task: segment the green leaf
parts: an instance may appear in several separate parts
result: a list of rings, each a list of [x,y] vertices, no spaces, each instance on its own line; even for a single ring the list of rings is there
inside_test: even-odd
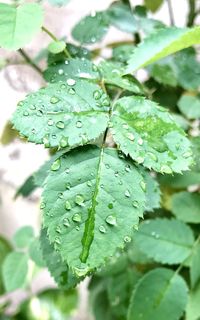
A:
[[[129,6],[119,2],[114,2],[106,12],[110,23],[111,24],[123,31],[130,33],[134,33],[138,31],[138,22],[136,18],[132,13],[129,7]]]
[[[16,193],[15,195],[15,199],[20,196],[27,197],[36,189],[36,186],[34,182],[34,178],[33,175],[32,175],[28,177],[22,185],[18,188]]]
[[[128,320],[148,320],[152,319],[157,320],[179,320],[181,317],[185,309],[187,301],[187,293],[188,289],[185,282],[179,275],[175,273],[171,270],[164,268],[159,268],[152,270],[143,276],[143,278],[137,284],[132,296],[128,312]]]
[[[200,303],[199,305],[200,297],[200,283],[199,283],[195,290],[191,290],[189,296],[189,298],[186,311],[186,320],[199,320],[200,316]]]
[[[123,72],[124,68],[122,64],[114,62],[106,61],[102,61],[98,66],[99,69],[103,80],[107,84],[113,85],[138,94],[144,94],[144,90],[143,90],[142,86],[136,78],[131,75],[129,75],[123,76]]]
[[[171,220],[158,218],[154,220],[146,220],[140,224],[139,229],[134,238],[135,244],[144,254],[158,262],[165,264],[177,264],[182,262],[190,255],[194,241],[194,237],[192,231],[189,226],[180,221],[176,220]]]
[[[44,76],[47,81],[53,83],[53,82],[64,81],[71,77],[74,78],[81,78],[91,80],[100,80],[100,75],[96,66],[90,61],[84,58],[74,58],[76,59],[71,59],[64,62],[66,63],[59,63],[55,65],[51,65],[44,73]]]
[[[72,267],[77,275],[84,275],[89,271],[104,263],[104,259],[114,254],[118,246],[123,248],[126,243],[131,241],[133,226],[138,224],[139,217],[142,216],[145,202],[144,182],[141,175],[131,161],[119,157],[115,149],[102,149],[92,146],[82,148],[78,148],[57,160],[59,164],[56,171],[52,171],[46,180],[46,185],[43,192],[44,224],[48,229],[48,235],[50,240],[66,262]]]
[[[187,170],[192,163],[190,144],[189,140],[185,136],[184,132],[175,122],[172,117],[165,108],[160,107],[154,102],[141,97],[135,97],[124,97],[116,101],[111,118],[111,130],[114,140],[118,146],[126,155],[130,155],[132,159],[150,169],[163,173],[181,172],[183,170]]]
[[[8,255],[7,256],[3,263],[3,270],[2,268],[3,275],[3,279],[6,291],[9,292],[15,290],[19,288],[23,288],[26,282],[27,275],[28,271],[28,257],[26,254],[18,252],[13,252]]]
[[[72,30],[72,34],[73,38],[83,44],[83,43],[88,44],[92,44],[99,41],[104,37],[108,30],[109,24],[108,18],[106,14],[103,12],[98,12],[93,15],[87,16],[85,17],[77,24],[75,26]]]
[[[63,261],[60,255],[54,248],[52,244],[51,245],[47,236],[47,231],[48,230],[44,229],[41,231],[40,244],[41,248],[43,257],[46,263],[46,265],[51,275],[52,276],[59,287],[65,289],[69,289],[76,286],[75,285],[82,279],[80,278],[78,279],[72,272],[67,263]]]
[[[190,223],[200,223],[200,195],[197,193],[192,193],[185,191],[177,193],[176,193],[172,195],[171,202],[171,209],[173,214],[180,220]]]
[[[30,226],[25,226],[18,229],[13,238],[14,244],[19,248],[24,248],[28,247],[32,240],[33,240],[34,236],[34,232],[32,227]]]
[[[22,47],[31,41],[34,36],[39,32],[43,22],[43,12],[42,8],[39,4],[35,3],[28,3],[20,5],[17,7],[8,4],[0,3],[0,32],[1,36],[0,41],[0,46],[6,49],[16,50]]]
[[[190,271],[191,287],[194,288],[198,283],[200,279],[200,244],[198,243],[195,247],[192,253],[191,265],[190,266]]]
[[[35,262],[36,265],[40,267],[44,267],[45,265],[44,259],[43,258],[41,249],[40,244],[40,242],[38,238],[35,238],[31,243],[29,247],[29,255],[32,261]]]
[[[156,12],[162,4],[163,2],[163,0],[152,0],[154,1],[150,0],[144,0],[145,5],[147,9],[153,12]]]
[[[125,74],[135,71],[140,68],[148,65],[171,54],[196,44],[200,43],[200,27],[195,27],[191,29],[187,28],[178,28],[173,27],[161,29],[147,37],[134,51],[128,62],[128,65],[125,71]]]
[[[153,64],[149,67],[150,73],[151,76],[158,82],[162,84],[171,86],[176,87],[178,83],[177,76],[173,66],[173,62],[172,57],[168,57],[166,58],[161,60]]]
[[[185,188],[191,185],[200,184],[200,173],[191,171],[187,172],[184,172],[183,175],[179,174],[175,174],[173,177],[169,176],[161,176],[159,177],[159,181],[162,185],[169,186],[172,188],[176,189]]]
[[[195,163],[192,168],[192,169],[197,172],[196,173],[200,172],[200,136],[196,136],[198,137],[191,137],[192,147],[194,157],[194,161]]]
[[[30,300],[24,301],[20,307],[21,310],[18,315],[19,319],[38,320],[44,319],[59,320],[69,320],[74,313],[77,308],[78,302],[78,295],[76,290],[70,290],[48,289],[34,296]]]
[[[44,143],[45,147],[63,147],[85,144],[99,137],[106,129],[108,118],[108,110],[109,100],[107,96],[98,85],[92,84],[85,80],[75,80],[69,77],[66,83],[62,83],[50,84],[49,86],[27,96],[25,100],[20,103],[13,117],[12,121],[16,129],[30,141],[39,144]]]
[[[200,99],[198,96],[194,96],[187,94],[183,94],[178,102],[178,106],[180,111],[184,114],[186,118],[191,119],[199,119],[200,117]]]
[[[112,59],[119,62],[126,63],[130,55],[133,51],[134,47],[133,44],[122,44],[124,45],[120,45],[114,48],[113,49],[113,54]]]
[[[48,46],[49,53],[50,52],[54,54],[57,54],[63,51],[66,47],[66,43],[63,41],[55,41],[51,42]]]
[[[2,266],[4,261],[6,257],[10,252],[11,251],[11,247],[9,243],[3,238],[0,235],[0,294],[1,296],[4,292],[4,289],[2,275]],[[1,306],[0,309],[1,311]]]

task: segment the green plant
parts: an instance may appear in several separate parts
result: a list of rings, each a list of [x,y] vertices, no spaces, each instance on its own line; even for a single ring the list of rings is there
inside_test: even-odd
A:
[[[41,4],[27,4],[16,6],[0,4],[0,46],[9,49],[18,49],[23,56],[44,78],[48,84],[19,103],[11,121],[15,130],[19,131],[21,137],[50,149],[54,155],[17,191],[17,195],[29,195],[36,187],[43,187],[41,206],[43,224],[40,239],[40,249],[47,267],[60,288],[69,289],[75,286],[87,276],[92,275],[90,286],[90,300],[96,319],[161,320],[198,320],[200,316],[198,301],[200,294],[200,245],[199,241],[200,203],[199,187],[190,192],[189,186],[200,183],[199,165],[200,143],[199,137],[193,134],[194,121],[200,117],[198,89],[200,84],[199,75],[200,68],[193,45],[200,43],[200,27],[191,27],[198,13],[195,1],[188,1],[189,7],[188,28],[167,27],[163,23],[147,17],[147,10],[156,11],[163,1],[145,1],[145,6],[132,7],[129,1],[115,1],[107,10],[84,17],[72,30],[72,37],[82,45],[76,46],[58,39],[43,26]],[[48,47],[47,56],[48,68],[43,72],[20,48],[27,43],[40,28],[54,40]],[[99,50],[90,50],[82,46],[100,41],[106,34],[111,25],[134,36],[132,42],[111,44],[112,58],[95,63],[100,54]],[[8,276],[12,271],[13,259],[19,259],[19,253],[10,253],[3,265],[3,278],[8,291],[21,286],[21,279]],[[145,66],[150,78],[141,84],[132,73]],[[172,24],[174,19],[170,1],[167,0]],[[140,217],[145,220],[139,224]],[[33,17],[30,25],[30,13]],[[140,40],[144,33],[146,38]]]

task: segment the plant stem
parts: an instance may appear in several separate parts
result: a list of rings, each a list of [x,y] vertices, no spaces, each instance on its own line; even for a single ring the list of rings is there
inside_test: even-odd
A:
[[[18,51],[20,55],[24,58],[27,63],[33,67],[36,71],[42,75],[43,73],[39,66],[34,63],[34,62],[23,49],[19,49]]]
[[[42,29],[44,32],[48,34],[50,38],[51,38],[55,41],[59,41],[59,39],[50,31],[45,27],[43,25]],[[63,51],[65,53],[66,57],[70,59],[71,57],[71,56],[68,50],[67,49],[66,47]]]
[[[169,15],[171,27],[172,26],[176,25],[175,24],[175,22],[173,10],[171,0],[167,0]]]
[[[196,5],[195,0],[189,0],[189,12],[188,17],[187,26],[190,27],[194,24],[194,20],[195,20],[197,14],[196,9]]]

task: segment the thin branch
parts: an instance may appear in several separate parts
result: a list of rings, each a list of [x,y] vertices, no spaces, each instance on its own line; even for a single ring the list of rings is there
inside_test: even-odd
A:
[[[43,25],[42,29],[44,32],[48,34],[50,38],[51,38],[55,41],[59,41],[59,39],[50,31],[45,27]],[[66,47],[63,51],[65,53],[66,57],[70,59],[71,57],[71,56],[68,50],[67,49]]]
[[[169,13],[170,22],[171,26],[174,26],[175,24],[175,22],[173,10],[171,0],[167,0],[168,9]]]
[[[19,53],[29,65],[30,65],[39,73],[41,74],[39,75],[43,75],[43,73],[39,66],[36,64],[34,62],[23,49],[19,49],[18,51]]]
[[[194,22],[195,19],[198,13],[196,11],[196,4],[195,0],[189,0],[189,12],[188,16],[187,25],[189,27],[193,26]]]

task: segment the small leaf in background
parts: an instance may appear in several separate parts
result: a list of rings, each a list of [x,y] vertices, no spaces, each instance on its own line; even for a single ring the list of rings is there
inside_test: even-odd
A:
[[[125,70],[125,74],[135,71],[169,55],[183,49],[196,44],[200,43],[200,27],[195,27],[190,29],[184,28],[179,28],[172,27],[168,28],[164,28],[159,30],[143,40],[138,46],[130,57],[127,68]]]
[[[185,191],[177,193],[176,193],[172,195],[171,202],[171,208],[172,212],[176,217],[176,218],[185,222],[192,223],[200,223],[200,194],[196,193],[192,193]]]
[[[4,145],[10,144],[17,136],[18,138],[18,132],[11,127],[13,127],[11,123],[12,122],[7,122],[0,137],[0,143]]]
[[[17,190],[15,195],[15,199],[20,196],[27,197],[35,190],[37,186],[35,184],[33,175],[32,175],[28,177],[25,181]]]
[[[119,147],[126,155],[130,155],[132,159],[150,169],[163,173],[181,172],[183,170],[188,170],[193,161],[191,156],[192,154],[190,141],[185,137],[185,133],[176,123],[171,115],[167,111],[165,108],[160,107],[154,102],[138,96],[133,96],[129,97],[124,97],[116,101],[113,110],[111,118],[111,131],[113,134],[113,138]]]
[[[81,78],[95,81],[99,81],[100,79],[100,75],[98,71],[98,69],[91,61],[84,58],[74,58],[76,59],[71,59],[68,61],[64,63],[58,63],[55,65],[51,65],[44,73],[44,78],[49,82],[67,81],[67,79],[71,77],[74,78]]]
[[[76,24],[72,30],[72,35],[74,39],[78,41],[82,44],[93,44],[99,41],[104,37],[108,30],[109,24],[108,18],[106,14],[103,12],[98,12],[93,15],[88,16],[84,17],[81,21]]]
[[[138,170],[130,160],[122,158],[115,149],[108,148],[102,149],[92,146],[77,148],[73,150],[65,156],[58,159],[59,165],[56,171],[52,170],[45,182],[45,186],[42,198],[44,217],[44,226],[48,228],[48,235],[51,242],[65,261],[73,268],[75,273],[84,275],[89,271],[102,264],[104,260],[114,254],[118,247],[124,247],[126,243],[130,242],[133,231],[133,227],[138,224],[139,217],[143,214],[145,203],[145,184],[143,179]]]
[[[42,8],[39,4],[35,3],[26,3],[15,7],[11,5],[0,3],[0,32],[1,36],[0,39],[0,46],[6,49],[16,50],[22,47],[31,41],[34,36],[39,32],[42,26],[43,20],[43,12]]]
[[[4,293],[4,289],[2,275],[2,269],[3,263],[6,257],[11,251],[11,247],[10,245],[7,241],[7,240],[0,236],[0,296]],[[1,311],[1,307],[0,305],[0,309]]]
[[[178,84],[177,76],[173,67],[173,62],[172,57],[168,57],[166,58],[161,60],[149,66],[149,69],[148,67],[151,77],[152,77],[158,82],[162,84],[167,85],[174,87],[176,87]]]
[[[112,59],[118,62],[125,63],[126,63],[130,55],[133,51],[134,49],[134,45],[132,44],[123,44],[113,48],[112,57]]]
[[[137,32],[139,28],[137,19],[136,18],[132,13],[128,5],[123,4],[119,2],[114,2],[109,8],[106,13],[107,13],[108,18],[111,25],[113,25],[117,28],[125,32],[132,33],[133,33]]]
[[[198,243],[195,247],[192,253],[191,265],[190,266],[190,272],[191,286],[193,289],[197,285],[200,280],[200,244]]]
[[[25,226],[18,229],[13,238],[14,244],[15,244],[17,248],[24,248],[28,247],[32,240],[33,240],[34,236],[34,231],[32,227],[30,226]]]
[[[147,9],[153,12],[155,12],[159,9],[163,2],[163,0],[152,0],[154,1],[150,0],[144,0],[145,5]]]
[[[51,42],[48,46],[49,53],[50,52],[54,54],[57,54],[63,51],[66,47],[66,43],[63,41],[55,41]]]
[[[35,240],[34,238],[30,244],[29,249],[29,255],[32,260],[33,261],[34,261],[36,265],[40,267],[44,267],[45,266],[45,262],[42,255],[42,252],[39,239],[37,238],[35,238]]]
[[[183,94],[178,102],[178,105],[179,109],[183,114],[186,118],[191,119],[199,119],[200,117],[200,97],[197,96],[193,96],[188,94]]]
[[[198,286],[194,289],[190,291],[189,296],[186,312],[186,320],[199,320],[200,316],[200,305],[199,300],[200,302],[200,283],[198,283]]]
[[[146,184],[146,198],[145,211],[151,212],[152,211],[155,209],[160,207],[161,193],[158,182],[157,182],[155,178],[152,177],[150,173],[146,171],[141,169],[141,173],[143,177]]]
[[[24,253],[17,252],[13,252],[8,255],[7,256],[3,263],[3,267],[2,268],[4,285],[7,292],[13,291],[17,289],[25,287],[28,270],[28,256]]]
[[[34,296],[29,300],[25,301],[21,306],[21,310],[18,315],[18,319],[39,320],[49,319],[54,320],[62,320],[71,319],[71,317],[74,313],[77,308],[78,302],[78,298],[77,291],[74,289],[66,291],[62,290],[54,289],[50,289],[40,293],[36,296]]]
[[[177,264],[182,262],[190,255],[192,251],[192,247],[194,243],[194,237],[191,228],[182,222],[174,219],[173,220],[169,220],[165,218],[158,218],[154,220],[147,220],[143,222],[139,225],[139,230],[135,233],[134,240],[135,245],[145,254],[156,261],[165,264]]]
[[[81,79],[68,78],[66,82],[59,82],[54,84],[50,84],[46,87],[41,89],[35,93],[29,94],[24,101],[19,104],[17,109],[14,114],[12,121],[15,127],[19,130],[21,134],[27,137],[29,141],[39,144],[44,144],[46,148],[53,147],[57,147],[64,148],[70,146],[83,145],[99,137],[106,130],[108,119],[108,113],[110,101],[108,97],[99,86],[86,80]]]
[[[102,78],[106,84],[108,84],[119,87],[132,92],[136,94],[140,94],[143,95],[144,91],[142,86],[136,78],[131,75],[129,75],[123,76],[123,72],[124,68],[122,64],[114,62],[106,61],[102,61],[98,66],[99,70],[101,74]]]
[[[186,307],[187,299],[188,294],[187,293],[188,289],[186,284],[182,277],[172,271],[172,270],[164,268],[157,268],[145,274],[138,283],[134,289],[129,308],[128,313],[128,320],[151,320],[149,319],[158,320],[176,320],[180,319]]]

